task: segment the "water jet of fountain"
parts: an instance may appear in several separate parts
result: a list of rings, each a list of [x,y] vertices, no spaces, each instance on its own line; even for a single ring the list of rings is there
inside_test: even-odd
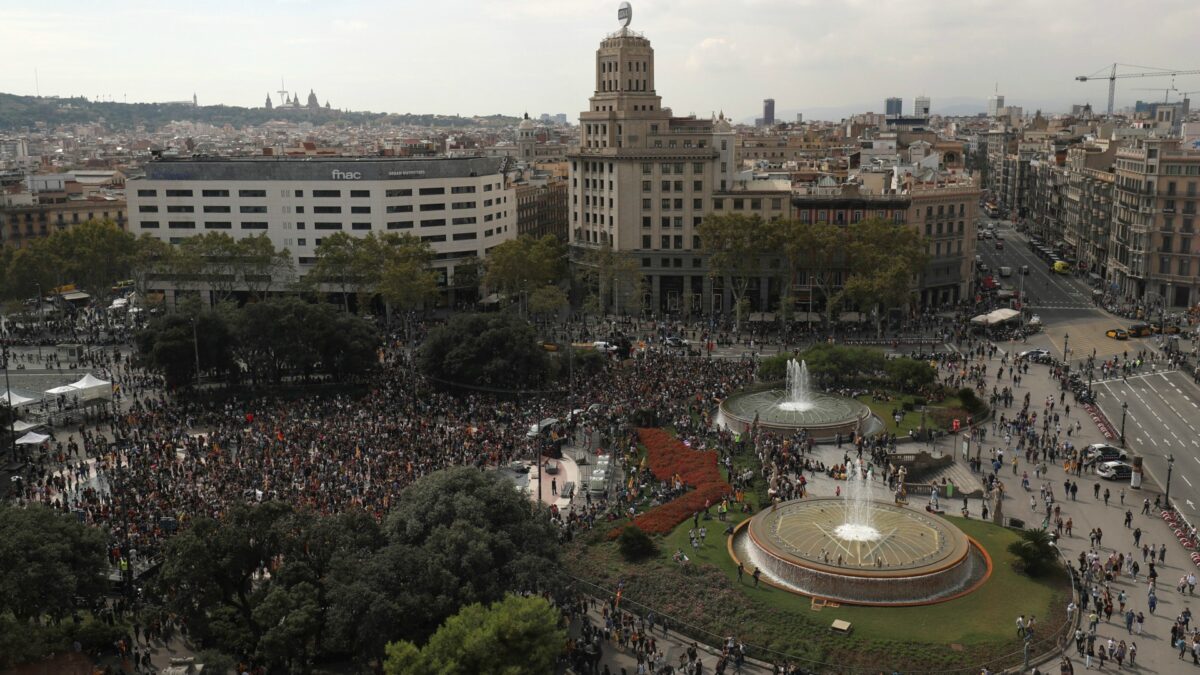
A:
[[[799,412],[810,410],[815,406],[810,388],[806,362],[792,359],[787,362],[786,381],[787,399],[777,405],[780,409]]]
[[[861,459],[855,459],[847,467],[847,483],[843,498],[846,516],[845,522],[834,530],[839,538],[849,541],[872,541],[878,539],[880,534],[872,524],[872,511],[871,480],[865,462]]]

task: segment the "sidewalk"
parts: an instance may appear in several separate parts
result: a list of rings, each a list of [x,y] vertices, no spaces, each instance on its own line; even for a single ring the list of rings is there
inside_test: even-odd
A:
[[[1136,583],[1125,574],[1111,583],[1113,597],[1123,591],[1127,597],[1127,608],[1145,615],[1144,632],[1139,636],[1121,632],[1125,627],[1123,620],[1099,621],[1097,644],[1106,644],[1110,638],[1115,642],[1138,643],[1136,671],[1150,673],[1174,673],[1192,670],[1177,658],[1178,651],[1169,645],[1169,632],[1176,616],[1192,604],[1190,596],[1181,596],[1175,589],[1177,579],[1197,569],[1158,513],[1152,507],[1148,515],[1141,515],[1143,499],[1153,503],[1160,490],[1152,476],[1147,476],[1140,489],[1131,488],[1128,481],[1112,481],[1101,479],[1086,471],[1078,476],[1068,476],[1061,464],[1047,463],[1049,471],[1042,481],[1053,489],[1056,503],[1062,506],[1062,518],[1074,520],[1073,535],[1059,538],[1059,547],[1065,557],[1077,564],[1080,554],[1091,549],[1088,533],[1098,527],[1103,533],[1099,553],[1102,559],[1114,552],[1122,552],[1138,561],[1143,570]],[[1026,391],[1030,392],[1031,408],[1041,413],[1041,403],[1049,395],[1057,402],[1061,392],[1059,381],[1052,378],[1048,365],[1031,364],[1019,387],[1014,389],[1014,407],[997,409],[996,414],[1017,412]],[[1149,613],[1145,575],[1149,568],[1134,547],[1132,531],[1141,528],[1141,544],[1166,545],[1165,564],[1158,566],[1157,611]],[[1019,480],[1005,480],[1009,488],[1004,501],[1004,515],[1025,520],[1031,528],[1040,526],[1045,514],[1032,509],[1028,500],[1037,484],[1031,482],[1031,492],[1021,489]],[[1076,448],[1106,441],[1104,435],[1081,405],[1074,404],[1068,396],[1072,414],[1063,420],[1064,434],[1067,422],[1079,421],[1083,427],[1069,438]],[[1063,494],[1063,483],[1069,479],[1079,484],[1076,501]],[[1084,662],[1072,645],[1067,652],[1078,672],[1084,670]],[[985,449],[1002,445],[1003,438],[989,433]],[[1057,671],[1056,657],[1041,665]],[[1131,526],[1125,527],[1126,510],[1132,513]],[[988,362],[993,373],[1000,360],[996,358]],[[1106,504],[1102,494],[1107,487],[1112,496]],[[1016,617],[997,617],[997,620],[1013,622]],[[1021,469],[1032,468],[1021,457]],[[1100,485],[1100,497],[1094,497],[1095,485]],[[1128,449],[1136,455],[1139,448],[1132,446]],[[1055,411],[1062,413],[1062,407],[1056,404]]]

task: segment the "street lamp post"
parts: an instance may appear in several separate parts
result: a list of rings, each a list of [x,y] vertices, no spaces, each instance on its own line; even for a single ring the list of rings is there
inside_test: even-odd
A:
[[[12,457],[15,462],[17,458],[15,439],[15,422],[16,412],[13,400],[13,394],[9,380],[9,347],[5,344],[2,349],[2,362],[5,376],[6,394],[10,423],[10,440]]]
[[[1127,402],[1122,402],[1122,412],[1121,431],[1120,435],[1122,448],[1126,447],[1125,425],[1128,405]]]
[[[1170,495],[1170,489],[1172,472],[1174,461],[1173,454],[1169,454],[1166,459],[1168,464],[1168,470],[1165,493],[1165,508],[1169,510],[1171,508]]]

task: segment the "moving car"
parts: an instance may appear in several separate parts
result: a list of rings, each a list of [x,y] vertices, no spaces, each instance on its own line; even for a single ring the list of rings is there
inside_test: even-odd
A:
[[[1004,240],[999,238],[995,241],[995,249],[998,250],[1003,250],[1004,248]]]
[[[688,347],[689,343],[686,339],[676,336],[670,336],[664,339],[664,343],[669,347],[682,348]]]
[[[1049,356],[1050,353],[1048,349],[1042,348],[1037,348],[1020,352],[1018,356],[1022,359],[1027,359],[1031,360],[1036,358]]]
[[[600,341],[596,341],[592,343],[592,347],[597,351],[605,353],[611,353],[617,351],[618,347],[614,344],[610,342]]]
[[[1119,340],[1125,340],[1129,338],[1129,333],[1123,329],[1117,328],[1106,330],[1106,337]]]
[[[1012,275],[1012,268],[1008,266],[1000,266],[999,269],[999,273],[1001,277],[1008,277]]]
[[[1122,462],[1128,462],[1128,453],[1124,450],[1115,446],[1103,443],[1099,443],[1090,445],[1084,449],[1083,456],[1085,464],[1113,462],[1117,461]]]
[[[1164,326],[1160,324],[1152,324],[1152,331],[1156,334],[1162,333],[1171,335],[1180,333],[1180,327],[1176,325],[1171,324]]]
[[[1058,260],[1053,262],[1050,268],[1051,272],[1059,274],[1070,274],[1070,265],[1064,261]]]
[[[1153,331],[1152,327],[1148,324],[1142,323],[1136,324],[1129,327],[1127,331],[1130,337],[1144,337],[1152,335]]]
[[[1132,474],[1132,465],[1126,462],[1120,461],[1108,461],[1100,464],[1096,470],[1096,474],[1101,477],[1112,480],[1128,479]]]

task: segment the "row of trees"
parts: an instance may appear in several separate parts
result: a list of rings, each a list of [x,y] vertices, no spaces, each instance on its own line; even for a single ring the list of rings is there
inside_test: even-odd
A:
[[[425,643],[446,620],[471,604],[502,602],[503,612],[508,593],[558,588],[561,580],[556,530],[544,514],[501,477],[466,467],[432,474],[399,493],[383,525],[364,513],[321,516],[277,502],[231,508],[219,521],[202,517],[168,542],[157,588],[165,609],[187,618],[192,639],[231,654],[252,657],[275,672],[307,672],[315,660],[351,657],[361,664],[384,660],[389,642],[406,641],[390,649],[396,664],[426,664],[410,672],[448,672],[432,667],[453,656],[454,646],[443,643],[446,638],[472,633],[503,641],[493,618],[477,607],[446,627],[447,633],[418,651],[414,645]],[[492,656],[513,652],[518,665],[521,650],[544,651],[545,607],[515,606],[507,608],[526,617],[520,623],[541,627],[518,644],[506,645]],[[456,645],[471,660],[485,657],[479,650]],[[271,566],[270,578],[259,576],[263,563]],[[517,672],[486,669],[474,672]]]
[[[163,374],[169,386],[181,386],[195,378],[197,371],[238,380],[247,375],[254,384],[281,382],[286,375],[306,378],[322,373],[340,381],[365,373],[378,362],[379,332],[373,323],[356,315],[339,311],[329,304],[309,303],[298,297],[281,297],[237,307],[234,303],[224,303],[212,308],[193,307],[154,319],[138,336],[138,346],[147,366]]]
[[[826,321],[832,321],[834,308],[849,304],[875,315],[877,330],[881,330],[883,314],[890,308],[907,306],[912,299],[916,278],[926,266],[927,255],[922,236],[914,229],[880,219],[868,219],[848,227],[826,223],[806,223],[791,219],[765,220],[760,217],[740,214],[719,214],[706,217],[700,227],[701,244],[710,261],[710,274],[725,280],[732,295],[738,323],[742,320],[746,305],[746,296],[752,278],[779,277],[785,290],[779,308],[786,320],[794,312],[796,300],[793,294],[799,285],[806,285],[820,293],[825,303]]]

